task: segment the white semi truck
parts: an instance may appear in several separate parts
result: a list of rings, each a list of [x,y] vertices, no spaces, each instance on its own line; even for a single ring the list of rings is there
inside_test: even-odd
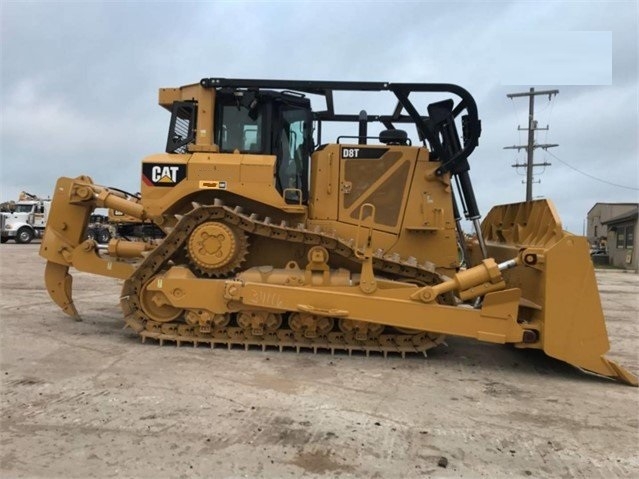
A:
[[[43,199],[24,191],[20,193],[18,202],[3,202],[0,214],[0,224],[1,242],[5,243],[12,239],[17,243],[22,244],[30,243],[34,238],[39,238],[43,235],[47,222],[51,202],[51,198]],[[142,240],[146,241],[164,237],[162,230],[152,223],[141,222],[135,219],[111,210],[108,216],[103,214],[95,214],[90,216],[85,236],[101,244],[107,244],[111,238],[123,238],[129,240]]]
[[[11,239],[15,240],[16,243],[24,244],[29,243],[35,238],[40,238],[44,232],[48,218],[51,201],[50,199],[43,199],[26,192],[21,192],[18,201],[12,204],[13,212],[0,212],[0,234],[1,242],[5,243]]]

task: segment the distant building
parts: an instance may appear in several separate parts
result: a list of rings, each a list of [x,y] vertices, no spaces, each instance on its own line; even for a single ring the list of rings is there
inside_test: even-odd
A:
[[[608,228],[608,253],[611,265],[637,270],[639,265],[637,254],[638,243],[638,228],[639,204],[634,209],[628,212],[607,220],[603,224]]]
[[[638,269],[637,247],[639,203],[596,203],[587,214],[587,238],[594,249],[601,248],[606,250],[611,265],[628,269]]]

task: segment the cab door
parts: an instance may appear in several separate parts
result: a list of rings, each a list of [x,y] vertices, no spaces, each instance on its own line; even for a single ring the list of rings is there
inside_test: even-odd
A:
[[[34,206],[33,226],[36,228],[42,228],[46,227],[46,221],[45,208],[44,203],[40,203]]]
[[[299,107],[294,105],[286,104],[281,106],[280,113],[276,126],[277,135],[275,149],[277,170],[275,179],[276,187],[287,202],[306,204],[308,202],[309,184],[308,180],[310,155],[313,143],[312,134],[312,119],[310,109],[306,107]]]

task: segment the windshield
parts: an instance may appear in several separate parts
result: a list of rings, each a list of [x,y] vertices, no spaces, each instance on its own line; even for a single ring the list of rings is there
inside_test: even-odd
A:
[[[244,105],[223,105],[218,111],[218,124],[221,126],[216,129],[216,142],[219,146],[221,152],[231,152],[238,150],[242,153],[257,153],[262,151],[262,115],[261,111],[257,112],[254,119],[249,116],[249,110]]]
[[[15,207],[14,213],[31,213],[33,209],[34,205],[28,204],[16,204]]]

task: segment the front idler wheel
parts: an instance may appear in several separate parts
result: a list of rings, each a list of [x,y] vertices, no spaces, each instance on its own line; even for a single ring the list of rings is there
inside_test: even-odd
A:
[[[149,289],[149,286],[153,284],[158,278],[153,278],[145,284],[140,294],[140,306],[143,312],[152,320],[161,323],[167,323],[173,321],[181,316],[183,312],[183,309],[177,308],[170,304],[169,300],[162,291],[156,291]]]

